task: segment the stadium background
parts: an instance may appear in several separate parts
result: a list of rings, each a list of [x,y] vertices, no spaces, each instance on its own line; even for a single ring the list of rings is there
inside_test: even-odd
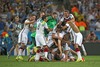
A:
[[[54,11],[56,7],[55,6],[55,5],[59,5],[58,8],[59,6],[58,11],[59,9],[62,10],[64,5],[65,9],[71,10],[69,11],[71,12],[73,5],[76,5],[81,13],[85,15],[84,17],[87,25],[86,29],[83,31],[81,31],[84,37],[85,38],[87,34],[89,34],[90,31],[94,31],[96,35],[98,38],[99,41],[100,39],[100,31],[97,31],[94,27],[93,29],[94,25],[93,26],[91,19],[95,23],[98,21],[96,20],[100,20],[100,8],[99,10],[100,6],[100,1],[98,0],[0,0],[0,10],[1,8],[0,13],[0,17],[3,22],[11,22],[13,15],[17,15],[19,16],[19,12],[21,11],[15,12],[14,13],[14,9],[9,9],[12,8],[10,7],[15,8],[14,6],[18,5],[17,4],[21,6],[19,6],[20,8],[23,4],[27,9],[31,9],[29,11],[29,13],[26,9],[25,13],[26,11],[25,15],[26,15],[31,12],[32,12],[32,9],[29,8],[33,8],[29,6],[31,5],[29,4],[33,4],[30,2],[35,1],[39,1],[43,4],[41,4],[43,7],[44,3],[46,5],[51,5],[53,2],[53,11]],[[100,49],[99,50],[100,46],[100,43],[98,42],[87,42],[89,43],[84,43],[88,54],[91,55],[100,55],[100,51],[99,53]],[[10,37],[8,39],[7,37],[8,43],[7,42],[4,46],[3,41],[3,40],[0,39],[0,49],[3,44],[3,47],[5,47],[8,52],[9,50],[10,49],[12,45],[11,45],[12,43]],[[94,12],[95,11],[92,19],[91,18],[89,19],[88,20],[89,16],[87,14],[90,12],[88,11],[93,11],[94,8]],[[22,14],[24,16],[20,16],[21,17],[20,22],[23,23],[23,22],[26,18],[27,17]],[[2,29],[0,28],[0,35],[4,29],[4,28]],[[12,55],[16,55],[16,54],[15,50],[13,53],[12,51]],[[23,55],[27,55],[27,51],[25,51]],[[29,40],[31,41],[30,35],[31,31],[28,36],[29,36]],[[39,8],[40,8],[39,5],[34,7]],[[8,32],[10,36],[12,32],[9,33],[10,32]],[[94,18],[95,14],[96,16],[98,17]],[[50,13],[49,9],[47,12]],[[6,4],[6,3],[8,3],[7,7]],[[78,14],[76,13],[75,13],[76,15]],[[5,10],[8,9],[10,10]],[[1,28],[2,26],[0,25]],[[9,12],[6,12],[7,11]]]

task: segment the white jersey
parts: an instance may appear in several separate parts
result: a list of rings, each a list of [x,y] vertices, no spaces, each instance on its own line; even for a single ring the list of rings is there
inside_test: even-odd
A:
[[[72,32],[72,29],[68,23],[66,23],[67,28],[66,32]]]
[[[68,23],[66,23],[67,29],[66,28],[65,33],[70,33],[71,39],[71,41],[73,41],[75,34],[75,33],[72,29]],[[69,17],[62,17],[60,21],[63,23],[64,22],[66,22],[75,17],[71,14],[69,14]]]
[[[68,23],[66,23],[67,29],[66,28],[65,33],[70,33],[70,37],[71,39],[69,40],[74,41],[75,37],[75,33]]]
[[[29,28],[30,24],[25,24],[25,23],[29,23],[30,21],[28,19],[25,21],[24,26],[24,27],[19,34],[18,39],[18,43],[24,43],[26,46],[28,41],[28,35],[27,37],[29,30]]]
[[[21,34],[22,33],[28,34],[29,30],[30,24],[24,24],[24,28],[21,30]],[[25,23],[31,22],[28,20],[29,19],[25,20]]]
[[[37,22],[36,35],[44,35],[44,30],[45,28],[48,29],[47,23],[45,23],[43,24],[41,20],[38,20]]]
[[[59,37],[63,38],[63,37],[65,34],[65,32],[63,31],[59,33]],[[55,35],[57,38],[58,35],[55,31]]]
[[[65,21],[66,22],[72,18],[75,17],[71,14],[70,13],[69,17],[62,17],[60,21],[63,22]]]

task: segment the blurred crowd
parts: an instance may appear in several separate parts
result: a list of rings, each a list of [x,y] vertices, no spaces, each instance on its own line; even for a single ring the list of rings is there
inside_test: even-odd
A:
[[[64,0],[55,0],[56,2],[53,2],[53,0],[0,0],[0,19],[1,17],[0,23],[1,21],[6,23],[7,24],[11,23],[16,15],[17,16],[19,17],[19,22],[22,23],[23,23],[29,13],[33,13],[37,15],[38,17],[38,13],[41,11],[45,11],[48,15],[49,14],[55,11],[59,13],[59,14],[62,13],[63,9],[64,11],[64,7],[69,7],[70,5],[70,10],[69,8],[65,8],[65,9],[69,9],[74,15],[76,18],[76,23],[77,25],[80,29],[80,31],[88,30],[95,31],[93,30],[100,31],[100,23],[99,25],[100,19],[100,1],[98,0],[66,0],[68,1]],[[58,2],[62,2],[60,3],[56,3]]]
[[[19,32],[20,32],[21,28],[22,30],[24,20],[26,19],[28,14],[31,13],[35,14],[37,17],[38,18],[40,10],[41,11],[45,11],[46,14],[49,15],[53,12],[57,12],[58,14],[58,18],[57,18],[58,20],[62,17],[63,13],[63,11],[67,9],[70,10],[71,13],[75,16],[76,20],[76,22],[75,22],[81,32],[89,30],[87,31],[100,31],[100,1],[98,0],[53,0],[55,1],[51,0],[0,0],[0,39],[1,43],[0,45],[3,44],[3,40],[6,40],[7,43],[10,42],[10,41],[7,41],[11,39],[11,40],[16,39],[12,37],[15,36],[17,37]],[[6,38],[9,36],[11,38]],[[18,28],[16,31],[17,26]],[[89,40],[88,37],[87,39]],[[7,39],[4,39],[5,38]]]

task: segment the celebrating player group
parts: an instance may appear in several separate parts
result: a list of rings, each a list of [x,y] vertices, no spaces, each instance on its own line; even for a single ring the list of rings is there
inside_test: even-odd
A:
[[[18,54],[16,58],[17,61],[21,61],[25,59],[23,57],[22,55],[24,50],[27,49],[28,53],[28,61],[35,61],[33,62],[40,61],[57,61],[70,62],[68,61],[83,62],[85,60],[82,56],[80,50],[81,47],[84,54],[85,56],[86,54],[86,52],[83,43],[82,45],[83,37],[78,28],[75,24],[75,19],[73,15],[71,14],[70,13],[68,10],[64,10],[64,11],[61,17],[58,13],[54,12],[49,15],[48,15],[43,11],[42,10],[39,14],[39,17],[37,17],[37,16],[33,14],[29,14],[27,19],[25,20],[23,29],[21,31],[18,36],[18,47],[19,51],[18,49]],[[31,37],[32,37],[32,41],[31,45],[27,47],[28,39],[28,33],[31,31],[32,32]],[[69,47],[71,46],[75,47],[73,48]],[[76,54],[77,56],[77,57],[75,56]]]

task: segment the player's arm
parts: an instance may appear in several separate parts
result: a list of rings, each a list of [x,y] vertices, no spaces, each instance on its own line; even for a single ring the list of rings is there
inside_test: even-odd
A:
[[[48,28],[47,23],[44,24],[46,25],[44,25],[46,30],[49,32],[50,31],[52,31],[52,29]]]
[[[75,22],[75,18],[74,17],[69,21],[71,22]]]
[[[46,30],[51,31],[54,29],[49,28]]]
[[[61,38],[58,33],[57,35],[59,36],[54,36],[56,35],[54,34],[52,34],[52,38],[62,40],[62,36]]]
[[[62,51],[61,40],[58,39],[58,48],[60,52],[60,56],[62,56]]]
[[[57,25],[61,25],[64,19],[65,18],[61,18],[61,19],[58,23]]]
[[[25,22],[25,24],[33,24],[35,22],[31,21],[29,22]]]
[[[72,18],[68,21],[66,22],[68,23],[75,22],[75,18],[74,17]]]
[[[64,30],[68,28],[68,26],[64,25],[66,26],[62,26],[62,30]]]
[[[26,20],[25,24],[33,24],[35,22],[33,21],[27,22]]]
[[[8,30],[10,31],[15,31],[16,30],[16,26],[13,24],[12,23],[13,28],[9,28],[8,26]]]
[[[62,40],[62,38],[59,34],[58,32],[57,34],[58,36],[56,37],[60,40]]]
[[[68,17],[70,17],[69,20],[70,21],[66,21],[69,23],[70,22],[75,22],[75,19],[73,15],[72,14]]]
[[[55,45],[58,46],[56,40],[54,39],[52,39]]]

